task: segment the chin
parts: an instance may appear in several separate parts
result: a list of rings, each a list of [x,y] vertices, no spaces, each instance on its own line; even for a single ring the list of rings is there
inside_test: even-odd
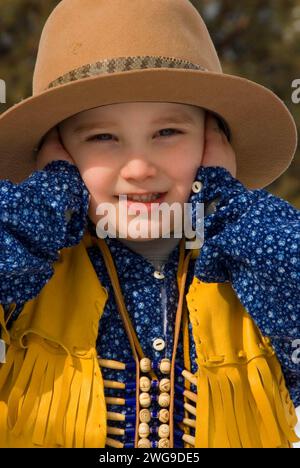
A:
[[[162,238],[170,238],[174,236],[174,226],[173,222],[169,223],[161,223],[153,225],[147,224],[141,224],[138,230],[138,225],[131,233],[133,235],[138,235],[137,239],[130,235],[130,220],[129,220],[126,228],[126,225],[115,226],[116,237],[126,240],[140,242],[145,242]]]

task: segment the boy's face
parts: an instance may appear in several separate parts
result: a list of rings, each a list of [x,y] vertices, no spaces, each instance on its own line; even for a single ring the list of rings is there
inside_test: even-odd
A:
[[[119,211],[122,203],[119,199],[119,195],[127,195],[135,193],[167,193],[163,201],[170,206],[175,202],[180,203],[181,209],[188,200],[197,170],[201,164],[204,149],[205,123],[205,111],[198,107],[174,103],[132,102],[103,106],[79,113],[64,121],[59,126],[60,134],[65,147],[74,160],[91,195],[89,216],[96,225],[103,216],[95,214],[97,206],[104,202],[112,204],[116,214],[116,223],[110,218],[118,236],[122,232],[122,237],[142,241],[151,238],[150,223],[155,223],[161,237],[166,230],[161,219],[157,222],[151,220],[149,212],[140,225],[141,237],[136,239],[125,227],[124,217],[119,224]],[[168,231],[172,233],[176,224],[172,215]],[[140,214],[129,215],[126,208],[127,224]]]

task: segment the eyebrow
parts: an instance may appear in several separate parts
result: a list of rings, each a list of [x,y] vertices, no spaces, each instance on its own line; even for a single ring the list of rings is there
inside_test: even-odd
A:
[[[188,114],[184,113],[178,113],[174,112],[174,113],[155,119],[152,123],[153,125],[170,124],[174,123],[177,124],[196,124],[196,119]],[[99,122],[89,123],[80,125],[74,129],[74,133],[80,133],[84,131],[100,128],[113,127],[117,126],[117,123],[114,121],[103,120],[99,120]]]

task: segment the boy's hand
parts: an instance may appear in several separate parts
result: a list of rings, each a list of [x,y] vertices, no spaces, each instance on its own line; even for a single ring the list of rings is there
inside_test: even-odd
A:
[[[206,112],[205,131],[205,146],[201,165],[205,167],[212,166],[219,166],[223,167],[229,171],[233,177],[236,177],[237,168],[236,155],[224,132],[219,128],[218,123],[214,116],[210,112]]]
[[[49,163],[56,160],[64,160],[69,162],[75,165],[75,163],[71,156],[65,149],[62,143],[58,132],[57,127],[53,127],[46,135],[44,141],[40,150],[37,154],[36,162],[36,166],[37,170],[41,170]]]

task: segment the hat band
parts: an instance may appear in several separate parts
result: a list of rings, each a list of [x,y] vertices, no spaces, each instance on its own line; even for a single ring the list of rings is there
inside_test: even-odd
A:
[[[63,75],[53,81],[49,84],[48,89],[71,82],[98,75],[125,72],[132,70],[146,69],[150,68],[193,69],[193,70],[208,71],[209,70],[200,65],[190,62],[186,60],[173,57],[153,56],[129,56],[125,57],[120,57],[98,61],[92,64],[86,64]]]

